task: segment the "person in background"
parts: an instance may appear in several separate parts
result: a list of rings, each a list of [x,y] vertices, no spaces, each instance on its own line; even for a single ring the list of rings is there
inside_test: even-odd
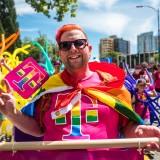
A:
[[[59,73],[60,73],[62,64],[60,61],[53,61],[54,72],[53,75]]]
[[[37,100],[35,96],[34,111],[34,115],[30,116],[23,112],[15,109],[15,98],[8,93],[1,91],[0,104],[0,112],[6,116],[17,128],[26,133],[37,137],[42,136],[44,141],[48,141],[85,140],[113,139],[120,138],[120,133],[124,138],[160,137],[160,129],[155,126],[148,126],[144,125],[139,116],[132,110],[130,94],[123,85],[125,77],[124,71],[115,65],[108,65],[101,63],[89,63],[91,55],[92,47],[86,34],[82,28],[75,24],[66,24],[58,29],[56,36],[56,40],[59,47],[58,53],[61,60],[65,67],[65,69],[59,74],[55,74],[48,79],[42,87],[42,89],[46,89],[43,96]],[[106,148],[97,149],[93,148],[94,149],[72,150],[62,150],[42,151],[49,154],[53,154],[54,160],[67,160],[71,159],[82,160],[90,160],[111,159],[110,155],[114,155],[124,160],[127,157],[115,155],[115,151],[119,151],[122,149]],[[160,151],[160,145],[155,142],[151,142],[146,145],[146,148]],[[46,98],[48,93],[48,99]]]
[[[155,89],[159,94],[160,92],[160,64],[158,64],[157,67],[157,71],[154,72],[153,75],[155,87]]]
[[[154,65],[152,69],[152,75],[158,70],[157,65]]]
[[[146,70],[144,69],[147,69],[148,65],[148,63],[146,62],[142,62],[141,67],[141,69],[137,71],[135,71],[133,72],[133,76],[136,80],[140,78],[141,78],[145,79],[148,84],[150,82],[149,77],[147,74]]]
[[[119,65],[120,68],[124,69],[124,67],[123,62],[120,62]]]
[[[156,97],[157,95],[157,93],[153,84],[147,83],[146,84],[146,80],[142,78],[141,78],[136,81],[136,92],[134,96],[133,94],[132,100],[132,104],[136,113],[141,116],[144,121],[145,126],[146,125],[150,125],[151,124],[150,119],[150,113],[149,106],[145,105],[146,104],[142,101],[146,101],[147,99],[147,95],[145,95],[147,94],[151,97]],[[150,151],[146,149],[145,148],[144,152],[147,156],[152,157],[156,154],[152,151]],[[148,86],[149,89],[147,93],[145,91],[145,90]]]
[[[150,125],[150,112],[148,106],[145,106],[143,102],[142,101],[145,101],[147,100],[147,96],[145,92],[145,90],[148,86],[149,87],[149,91],[146,93],[151,97],[155,97],[157,96],[157,92],[155,90],[154,86],[149,83],[146,83],[146,80],[142,78],[141,78],[136,81],[136,91],[135,95],[133,95],[132,99],[132,103],[134,107],[135,112],[141,116],[144,121],[144,124],[149,125]],[[141,101],[138,100],[143,100]]]

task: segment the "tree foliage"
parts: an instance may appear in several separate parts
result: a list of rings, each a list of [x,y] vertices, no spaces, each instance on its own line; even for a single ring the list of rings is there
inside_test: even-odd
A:
[[[64,17],[65,14],[69,12],[71,17],[75,17],[76,15],[76,11],[78,7],[77,0],[35,0],[37,1],[29,0],[25,0],[25,2],[29,4],[32,8],[34,8],[35,11],[39,13],[40,12],[41,12],[46,16],[50,18],[51,17],[51,13],[50,13],[53,9],[56,13],[56,16],[54,16],[54,20],[55,19],[58,21],[62,21]]]
[[[104,58],[109,57],[113,59],[113,62],[116,62],[117,61],[117,57],[120,55],[123,55],[123,53],[119,52],[106,52],[106,53],[100,56],[100,58]]]
[[[46,35],[41,33],[42,32],[39,32],[39,36],[37,37],[38,38],[32,39],[29,37],[24,37],[22,41],[22,46],[24,46],[28,44],[32,44],[32,45],[31,46],[31,47],[26,50],[29,52],[29,55],[24,55],[23,53],[23,57],[21,57],[22,60],[26,59],[28,57],[32,57],[38,62],[40,62],[40,57],[43,57],[43,55],[39,47],[38,46],[31,43],[34,41],[34,42],[38,42],[42,47],[48,54],[48,56],[52,57],[51,58],[51,59],[56,60],[58,59],[57,49],[57,45],[51,42],[52,41],[48,39]]]
[[[158,63],[160,60],[160,54],[159,56],[160,53],[156,53],[158,54],[154,54],[153,56],[156,63]]]
[[[17,17],[16,13],[14,0],[0,0],[0,34],[5,34],[5,38],[7,38],[14,33],[18,33],[17,32],[19,28],[18,22],[16,21]],[[13,51],[17,48],[21,46],[21,42],[19,37],[8,50],[9,51],[12,53],[13,53]]]
[[[0,21],[0,35],[5,34],[5,31],[1,22],[1,19]]]

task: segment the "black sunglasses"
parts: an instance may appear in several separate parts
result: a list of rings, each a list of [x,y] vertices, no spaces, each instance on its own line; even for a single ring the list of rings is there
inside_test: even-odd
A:
[[[145,84],[139,84],[139,86],[141,86],[145,87],[147,85]]]
[[[66,51],[71,49],[72,44],[74,44],[74,46],[78,49],[82,49],[86,47],[87,43],[86,44],[87,40],[88,39],[78,39],[74,41],[64,41],[59,43],[58,46],[59,44],[59,49],[63,51]]]

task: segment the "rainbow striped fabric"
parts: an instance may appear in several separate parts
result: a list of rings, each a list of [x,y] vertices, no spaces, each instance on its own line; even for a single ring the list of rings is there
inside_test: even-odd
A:
[[[82,89],[86,94],[95,99],[109,106],[114,109],[121,114],[131,120],[139,124],[143,124],[143,121],[139,115],[134,112],[130,103],[129,102],[130,93],[128,92],[124,86],[123,86],[119,88],[111,88],[111,87],[105,91],[105,89],[102,89],[102,86],[99,87],[95,86],[97,87],[83,88]],[[43,95],[47,93],[59,92],[67,90],[73,89],[74,87],[66,85],[63,81],[60,74],[56,74],[56,75],[51,76],[42,87],[38,95],[37,95],[31,100],[29,104],[34,102],[38,99]],[[76,103],[80,98],[81,91],[78,90],[76,93],[68,103],[67,101],[68,104],[64,106],[60,106],[60,107],[55,109],[53,113],[52,111],[52,118],[55,119],[60,116],[66,113],[71,110],[74,105],[73,102]],[[94,116],[89,113],[88,114],[88,120],[94,118]]]

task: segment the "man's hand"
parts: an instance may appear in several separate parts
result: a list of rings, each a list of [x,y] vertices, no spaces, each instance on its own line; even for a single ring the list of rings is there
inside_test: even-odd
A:
[[[141,125],[131,123],[127,125],[123,130],[123,131],[125,138],[148,138],[155,137],[160,138],[160,128],[159,128],[155,126]],[[155,142],[151,142],[149,143],[144,147],[147,148],[149,150],[156,150],[160,152],[160,144],[159,144]]]
[[[154,126],[141,125],[137,127],[135,131],[136,136],[140,138],[155,137],[160,138],[160,129],[158,127]],[[151,142],[147,144],[145,148],[149,150],[156,150],[160,152],[160,144],[159,144],[155,142]]]
[[[12,94],[13,92],[13,91],[8,82],[6,81],[5,80],[6,88],[7,91],[5,93],[0,87],[0,112],[3,114],[7,117],[7,114],[11,114],[16,112],[16,107],[15,109],[16,101]]]

